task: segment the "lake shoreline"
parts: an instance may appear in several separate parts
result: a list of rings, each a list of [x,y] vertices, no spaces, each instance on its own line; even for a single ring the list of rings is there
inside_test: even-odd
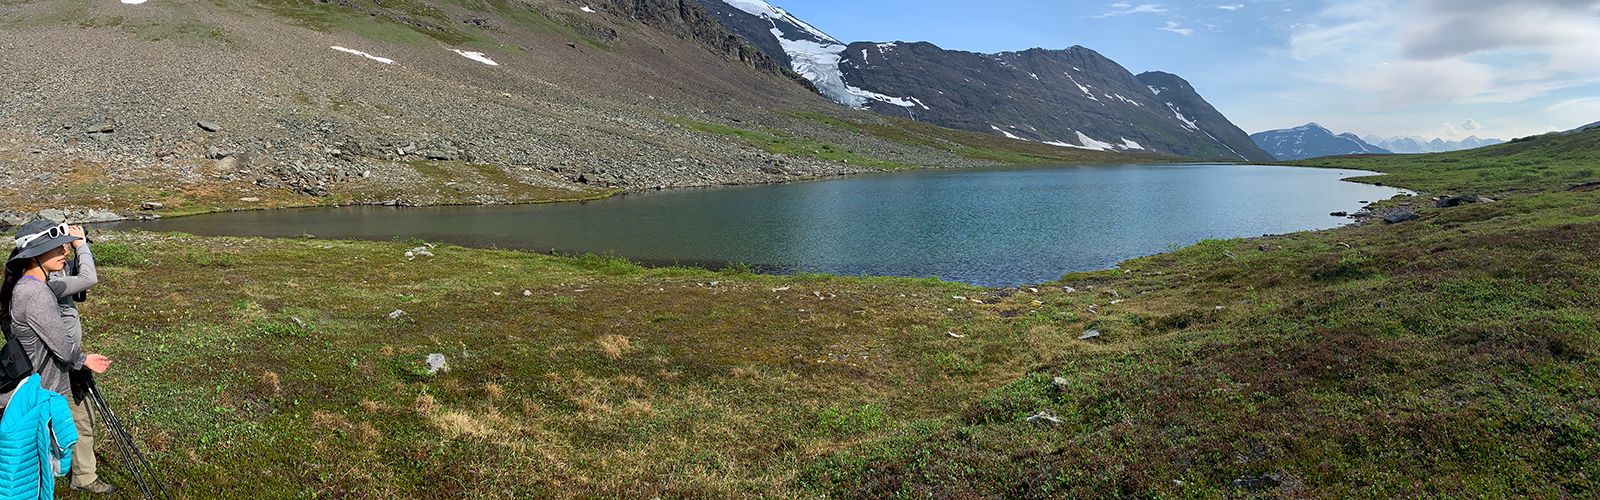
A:
[[[936,277],[980,286],[1001,287],[1049,282],[1065,273],[1111,268],[1123,260],[1156,254],[1206,239],[1266,236],[1337,227],[1329,212],[1355,210],[1355,200],[1379,200],[1406,192],[1359,183],[1331,183],[1370,172],[1321,173],[1290,166],[1191,163],[1187,164],[1015,167],[954,171],[895,172],[753,186],[727,186],[620,193],[579,203],[584,209],[567,203],[409,206],[357,205],[224,212],[200,221],[190,217],[110,223],[106,226],[218,236],[299,237],[377,241],[425,241],[474,248],[514,249],[552,255],[613,254],[650,267],[744,268],[771,274],[821,273],[848,276]]]

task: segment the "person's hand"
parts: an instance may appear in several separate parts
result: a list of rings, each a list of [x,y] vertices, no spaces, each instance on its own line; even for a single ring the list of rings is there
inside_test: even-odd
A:
[[[72,242],[74,246],[80,247],[87,244],[86,237],[86,232],[82,226],[75,225],[73,226],[69,226],[68,231],[68,235],[78,239]]]
[[[111,360],[105,356],[98,354],[87,354],[84,366],[88,368],[95,373],[104,373],[108,368],[111,363]]]

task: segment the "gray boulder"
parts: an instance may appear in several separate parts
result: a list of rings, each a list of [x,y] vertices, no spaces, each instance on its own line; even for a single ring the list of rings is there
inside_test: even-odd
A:
[[[1437,208],[1447,208],[1454,207],[1469,203],[1476,203],[1480,201],[1478,196],[1474,195],[1466,195],[1462,196],[1447,196],[1436,200],[1435,204]]]
[[[90,211],[86,218],[88,222],[106,222],[122,220],[122,216],[113,212],[105,211]]]
[[[5,211],[0,211],[0,228],[7,228],[19,226],[29,221],[28,215],[19,212]]]
[[[1041,411],[1031,416],[1027,417],[1026,421],[1044,425],[1057,425],[1062,423],[1061,419],[1048,410],[1041,410]]]
[[[199,121],[195,124],[203,130],[209,132],[216,132],[222,129],[219,124],[207,121]]]
[[[68,217],[68,215],[66,211],[58,209],[45,209],[38,212],[38,217],[42,219],[58,222],[65,222]]]
[[[1384,213],[1381,217],[1387,224],[1394,224],[1417,220],[1421,218],[1418,214],[1408,209],[1397,209]]]

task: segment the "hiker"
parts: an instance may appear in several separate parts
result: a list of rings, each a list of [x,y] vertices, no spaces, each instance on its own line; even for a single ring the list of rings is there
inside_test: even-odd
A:
[[[70,320],[64,313],[59,295],[48,282],[52,274],[60,274],[67,266],[67,256],[71,247],[77,247],[81,258],[88,255],[87,243],[82,240],[82,229],[42,220],[25,224],[18,230],[15,249],[8,260],[3,291],[11,328],[9,340],[20,344],[39,379],[39,386],[71,400],[70,371],[87,368],[95,373],[104,373],[112,361],[104,355],[83,353],[81,349],[81,327],[75,314]],[[82,484],[77,483],[78,473],[74,469],[71,490],[108,493],[115,489],[96,478]],[[78,429],[88,429],[87,402],[68,402]],[[83,286],[82,271],[78,276],[62,276],[60,289],[64,292]],[[87,450],[89,474],[93,474],[92,440]],[[75,469],[80,465],[76,455],[71,468]],[[88,257],[90,269],[92,275],[92,257]]]
[[[75,258],[68,258],[66,267],[48,274],[47,284],[56,297],[68,335],[81,348],[85,345],[81,316],[76,306],[82,294],[99,283],[93,256],[84,229],[80,226],[66,226],[67,234],[75,239],[70,245],[71,251],[75,253]],[[71,382],[71,393],[66,394],[79,437],[73,451],[70,486],[72,490],[104,494],[113,493],[116,488],[100,480],[96,472],[97,461],[94,449],[95,437],[85,386],[90,375],[80,368],[72,371],[69,378]]]

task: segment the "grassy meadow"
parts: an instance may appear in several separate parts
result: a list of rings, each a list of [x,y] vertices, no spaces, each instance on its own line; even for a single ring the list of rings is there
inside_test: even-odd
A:
[[[1600,192],[1570,186],[1596,177],[1595,134],[1520,142],[1474,152],[1316,161],[1390,174],[1364,180],[1410,188],[1422,220],[1201,244],[1032,287],[988,289],[927,279],[756,275],[742,269],[645,268],[616,258],[438,247],[433,258],[402,255],[417,243],[195,237],[175,234],[107,233],[99,239],[104,281],[83,306],[89,347],[116,360],[100,384],[152,458],[185,497],[703,497],[1406,496],[1594,496],[1600,459]],[[1428,196],[1471,192],[1497,201],[1432,209]],[[446,356],[450,370],[430,376],[422,360],[433,352]],[[101,469],[118,482],[121,461],[104,445]]]

